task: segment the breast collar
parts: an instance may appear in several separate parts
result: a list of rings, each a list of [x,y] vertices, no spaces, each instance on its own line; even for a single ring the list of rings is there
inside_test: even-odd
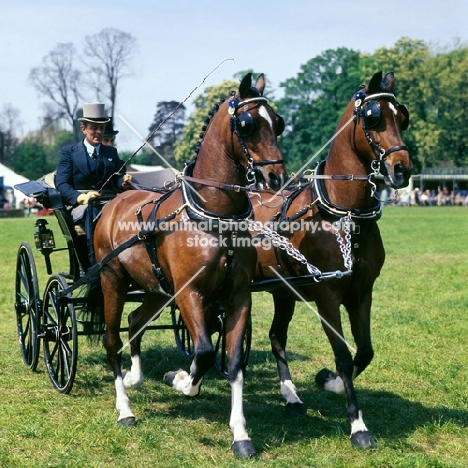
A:
[[[370,221],[375,221],[379,220],[382,214],[382,209],[380,200],[376,200],[375,205],[371,207],[362,209],[348,209],[335,205],[330,202],[324,183],[324,179],[317,177],[316,178],[312,177],[311,183],[314,197],[317,201],[318,208],[322,211],[333,216],[342,217],[350,214],[353,219],[356,219]],[[323,169],[326,161],[321,161],[317,166],[314,173],[319,176],[323,175]]]

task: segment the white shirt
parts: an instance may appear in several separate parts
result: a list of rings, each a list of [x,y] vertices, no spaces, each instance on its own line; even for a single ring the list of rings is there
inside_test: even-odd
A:
[[[97,154],[99,157],[100,149],[100,145],[98,145],[95,147],[89,144],[85,138],[83,141],[89,156],[90,157],[92,158],[92,156],[95,149]]]

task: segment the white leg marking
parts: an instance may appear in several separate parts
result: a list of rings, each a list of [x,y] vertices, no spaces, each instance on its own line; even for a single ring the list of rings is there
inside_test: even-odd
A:
[[[246,423],[243,411],[243,385],[244,381],[242,372],[240,370],[236,379],[231,385],[231,408],[230,425],[233,435],[233,443],[242,440],[250,440],[250,439],[246,430]]]
[[[194,396],[198,395],[200,386],[202,381],[201,379],[197,385],[193,385],[193,379],[190,374],[185,371],[179,371],[175,377],[173,383],[173,388],[187,396]]]
[[[130,372],[125,372],[124,379],[123,381],[125,388],[133,388],[138,387],[142,385],[144,380],[142,371],[141,366],[141,360],[139,354],[131,357],[132,363]]]
[[[368,432],[368,430],[363,420],[361,411],[359,411],[359,418],[351,423],[351,436],[356,433],[359,432]]]
[[[295,386],[291,380],[287,380],[283,382],[281,382],[281,393],[283,397],[286,401],[287,403],[296,404],[296,403],[303,404],[303,403],[300,399],[297,394],[297,390]]]
[[[118,376],[115,380],[116,398],[116,408],[119,413],[119,420],[129,417],[135,417],[130,408],[130,401],[126,393],[122,378]]]
[[[337,375],[334,379],[329,379],[331,380],[326,381],[324,386],[325,390],[329,391],[334,393],[341,394],[345,393],[345,390],[343,382],[341,378]]]

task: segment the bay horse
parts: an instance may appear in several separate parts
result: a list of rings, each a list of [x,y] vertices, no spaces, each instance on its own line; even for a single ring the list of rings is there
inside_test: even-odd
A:
[[[326,369],[321,370],[316,377],[317,384],[328,390],[346,394],[348,418],[351,424],[351,442],[353,446],[363,448],[375,447],[376,443],[365,425],[352,381],[369,365],[373,357],[370,323],[373,285],[384,263],[385,253],[377,221],[381,214],[381,205],[375,192],[376,186],[371,177],[381,173],[387,186],[397,189],[408,185],[412,167],[408,149],[402,139],[402,131],[407,128],[409,121],[408,109],[397,102],[393,93],[395,79],[392,72],[382,78],[382,71],[374,74],[367,86],[356,93],[347,106],[340,120],[326,159],[318,165],[310,181],[289,192],[283,192],[284,202],[280,206],[272,198],[272,193],[262,191],[251,194],[256,222],[282,227],[283,248],[266,249],[257,242],[257,264],[254,280],[258,281],[258,290],[267,290],[264,285],[280,277],[308,277],[307,283],[291,280],[291,288],[279,281],[281,287],[270,289],[274,302],[274,316],[269,333],[272,351],[275,356],[287,413],[300,414],[304,412],[303,404],[298,395],[287,364],[286,351],[288,327],[293,316],[296,300],[315,301],[323,327],[335,356],[336,372]],[[340,313],[340,304],[346,308],[357,350],[353,358],[344,339]],[[301,254],[297,262],[287,252],[288,243]]]
[[[189,372],[179,370],[166,374],[165,382],[181,393],[193,397],[199,393],[203,376],[216,360],[210,332],[222,305],[226,314],[226,341],[229,360],[228,376],[232,398],[230,425],[233,435],[232,450],[237,457],[255,456],[255,449],[248,435],[243,410],[243,339],[251,310],[250,285],[255,266],[256,250],[245,242],[235,242],[250,237],[249,232],[220,228],[220,224],[249,218],[253,212],[246,188],[258,182],[259,173],[265,175],[262,183],[277,189],[284,183],[286,175],[277,139],[284,126],[282,118],[274,112],[263,95],[265,80],[262,73],[253,87],[250,72],[242,80],[237,91],[216,106],[207,120],[196,157],[176,179],[173,188],[163,194],[142,190],[128,191],[119,195],[105,206],[95,229],[94,244],[96,260],[102,263],[100,275],[104,301],[104,315],[106,330],[104,341],[108,362],[113,369],[119,425],[135,425],[135,419],[126,390],[143,382],[140,357],[140,345],[144,327],[151,321],[175,298],[183,320],[193,340],[194,355]],[[140,307],[128,316],[132,366],[125,376],[121,369],[121,352],[123,344],[119,333],[124,304],[129,286],[134,284],[144,289],[144,300]],[[133,224],[136,230],[122,228]],[[109,262],[105,259],[110,255],[115,255]]]

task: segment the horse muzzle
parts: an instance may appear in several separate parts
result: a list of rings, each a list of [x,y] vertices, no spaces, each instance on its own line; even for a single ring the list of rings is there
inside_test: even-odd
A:
[[[403,161],[398,161],[393,163],[389,161],[385,161],[383,165],[385,169],[381,171],[385,181],[386,185],[390,187],[395,189],[399,189],[407,186],[408,185],[412,170],[412,165],[410,162],[405,164]]]
[[[263,168],[255,167],[256,182],[257,180],[256,188],[260,190],[265,189],[279,190],[285,183],[287,179],[287,175],[285,171],[268,171]]]

